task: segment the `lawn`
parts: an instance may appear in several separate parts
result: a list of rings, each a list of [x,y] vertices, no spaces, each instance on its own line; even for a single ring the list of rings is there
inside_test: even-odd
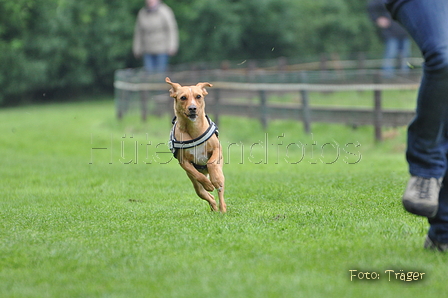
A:
[[[380,144],[373,143],[373,128],[312,124],[312,135],[304,134],[301,124],[293,121],[271,121],[266,132],[256,120],[222,117],[219,128],[225,163],[227,214],[212,213],[205,202],[196,197],[187,177],[168,151],[167,144],[171,116],[151,117],[143,124],[137,115],[129,114],[120,123],[115,119],[113,102],[106,100],[66,104],[37,105],[0,110],[0,180],[2,192],[0,202],[0,297],[296,297],[442,297],[446,292],[446,255],[423,250],[423,240],[428,227],[426,220],[404,212],[399,199],[408,177],[404,154],[405,128],[391,129],[385,132],[386,140]],[[404,272],[418,272],[419,280],[401,281]]]

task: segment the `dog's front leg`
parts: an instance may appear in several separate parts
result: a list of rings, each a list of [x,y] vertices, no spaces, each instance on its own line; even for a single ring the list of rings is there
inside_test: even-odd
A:
[[[210,180],[216,190],[220,191],[224,186],[224,177],[222,169],[223,165],[223,161],[221,153],[221,149],[222,148],[218,147],[214,149],[213,150],[211,156],[208,161],[207,164],[207,168],[210,176]]]
[[[214,190],[214,187],[210,180],[203,174],[198,171],[188,160],[183,160],[180,162],[180,166],[187,172],[188,176],[197,181],[206,189],[204,190],[210,191],[210,192]]]
[[[187,172],[187,175],[190,179],[193,185],[197,195],[208,202],[212,211],[218,211],[218,209],[214,196],[204,189],[203,185],[200,183],[193,177]]]
[[[212,211],[216,211],[218,210],[216,202],[213,196],[207,191],[213,191],[214,187],[208,178],[203,174],[196,170],[190,162],[186,161],[180,163],[181,167],[185,170],[188,176],[192,182],[197,195],[208,202]]]
[[[218,192],[219,204],[220,211],[224,213],[226,212],[226,204],[224,198],[224,186],[225,178],[222,169],[223,165],[223,161],[221,153],[221,148],[214,149],[211,157],[208,162],[207,166],[209,173],[211,182]]]

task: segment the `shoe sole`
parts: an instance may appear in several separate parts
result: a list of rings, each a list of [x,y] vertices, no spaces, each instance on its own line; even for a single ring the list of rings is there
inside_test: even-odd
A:
[[[448,250],[446,246],[446,244],[438,245],[433,241],[428,237],[430,236],[426,236],[424,244],[424,249],[436,251],[442,252],[446,252]]]
[[[437,214],[438,205],[434,206],[434,205],[427,206],[429,205],[421,203],[417,203],[407,200],[403,199],[402,202],[405,209],[407,211],[413,214],[425,217],[432,218]]]
[[[436,247],[434,243],[432,241],[428,236],[426,236],[424,244],[424,249],[432,250],[436,249]]]

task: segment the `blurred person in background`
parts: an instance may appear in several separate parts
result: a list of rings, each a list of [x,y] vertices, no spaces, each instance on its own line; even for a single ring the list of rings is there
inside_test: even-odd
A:
[[[424,245],[428,249],[443,251],[448,251],[448,108],[448,0],[384,0],[394,19],[398,20],[406,29],[417,44],[424,58],[423,75],[417,99],[416,115],[408,128],[406,157],[409,165],[410,178],[402,198],[403,205],[407,211],[422,216],[428,217],[430,226]]]
[[[138,59],[143,58],[144,66],[145,70],[149,73],[165,73],[168,65],[169,57],[177,54],[179,40],[178,35],[178,26],[173,11],[165,4],[159,0],[145,0],[145,6],[139,12],[137,18],[134,31],[133,50],[134,56]]]
[[[397,22],[393,20],[389,12],[384,5],[384,0],[371,0],[368,4],[367,9],[371,20],[380,31],[382,40],[384,41],[385,51],[384,49],[383,63],[382,68],[384,77],[389,78],[394,77],[395,71],[396,59],[398,59],[400,63],[399,68],[402,73],[407,73],[409,70],[406,59],[410,56],[410,52],[411,44],[409,36],[404,28]]]

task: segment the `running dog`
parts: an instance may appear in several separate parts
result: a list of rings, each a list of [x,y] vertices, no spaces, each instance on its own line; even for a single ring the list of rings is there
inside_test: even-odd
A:
[[[225,213],[227,208],[224,198],[224,177],[222,169],[223,165],[222,148],[218,138],[218,131],[216,126],[205,113],[205,97],[208,93],[204,87],[212,87],[212,84],[205,82],[190,86],[181,86],[180,84],[171,82],[170,78],[166,77],[165,81],[172,87],[169,91],[171,97],[174,98],[174,108],[175,116],[170,136],[170,149],[179,162],[180,166],[184,169],[192,183],[197,195],[209,203],[211,210]],[[218,191],[219,205],[219,210],[214,197],[210,192],[216,190]]]

